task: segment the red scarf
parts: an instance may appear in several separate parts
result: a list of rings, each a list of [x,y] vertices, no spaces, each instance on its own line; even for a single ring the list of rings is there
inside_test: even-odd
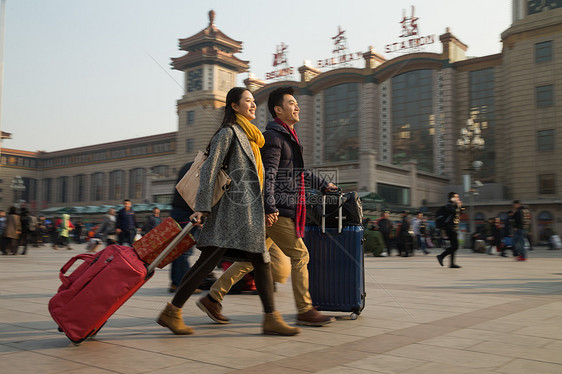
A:
[[[306,218],[306,208],[305,189],[305,185],[304,174],[301,170],[300,177],[300,182],[298,188],[298,195],[296,213],[295,220],[296,230],[296,234],[297,238],[304,238],[304,230]],[[277,118],[275,118],[275,121],[286,129],[300,146],[300,143],[296,131],[292,128]]]

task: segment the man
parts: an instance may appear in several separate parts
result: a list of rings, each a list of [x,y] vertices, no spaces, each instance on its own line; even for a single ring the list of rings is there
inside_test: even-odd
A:
[[[454,192],[450,192],[448,195],[448,203],[443,208],[444,212],[443,225],[443,229],[445,230],[450,242],[450,247],[448,248],[440,254],[436,256],[440,265],[443,266],[443,261],[446,256],[450,256],[450,268],[461,268],[461,266],[457,265],[454,260],[455,254],[458,248],[458,244],[457,231],[463,206],[458,194]]]
[[[398,243],[399,255],[403,257],[408,257],[412,246],[412,238],[410,235],[410,222],[408,217],[409,213],[408,211],[402,211],[402,219],[399,230],[398,237]]]
[[[6,248],[6,239],[4,235],[5,234],[6,226],[6,213],[4,210],[0,210],[0,249],[3,255],[7,255]]]
[[[125,199],[123,202],[124,207],[117,213],[116,222],[116,232],[118,235],[118,241],[120,245],[127,243],[132,247],[136,233],[136,229],[137,225],[136,222],[135,213],[132,209],[132,204],[129,199]]]
[[[391,238],[391,234],[393,229],[393,222],[389,219],[390,211],[384,211],[381,217],[378,221],[378,226],[381,233],[383,237],[387,251],[381,253],[381,256],[391,256],[392,242]]]
[[[512,227],[513,231],[513,239],[514,253],[516,252],[518,254],[517,261],[527,261],[527,252],[525,246],[524,240],[526,236],[527,231],[530,225],[530,215],[528,209],[522,206],[519,200],[515,200],[513,203]]]
[[[268,123],[264,134],[265,144],[261,149],[265,173],[264,188],[264,204],[266,216],[266,234],[291,261],[291,274],[293,291],[298,313],[296,324],[310,326],[322,326],[332,322],[334,318],[323,315],[313,308],[309,290],[308,266],[309,254],[303,240],[306,209],[304,192],[306,184],[318,190],[337,190],[336,186],[304,169],[303,148],[294,129],[295,124],[299,121],[299,106],[293,95],[294,91],[292,87],[280,87],[271,92],[268,101],[268,108],[274,120]],[[218,323],[229,323],[220,313],[220,303],[207,295],[196,304]]]
[[[161,223],[160,210],[158,207],[154,207],[153,210],[153,214],[148,217],[146,223],[144,227],[144,232],[145,234],[152,230],[153,228],[157,226]]]
[[[412,223],[412,230],[416,236],[417,240],[418,249],[422,250],[425,255],[430,253],[426,248],[426,244],[425,239],[426,229],[424,221],[424,217],[423,212],[418,212]]]

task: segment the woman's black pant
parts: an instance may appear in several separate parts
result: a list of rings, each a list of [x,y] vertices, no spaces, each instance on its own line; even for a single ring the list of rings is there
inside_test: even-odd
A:
[[[181,308],[198,287],[206,276],[215,268],[227,250],[226,248],[210,247],[203,247],[199,258],[191,268],[184,276],[172,300],[172,304],[177,307]],[[254,269],[254,279],[263,307],[265,313],[269,313],[274,312],[273,281],[270,264],[263,261],[263,255],[260,253],[253,253],[245,252]]]

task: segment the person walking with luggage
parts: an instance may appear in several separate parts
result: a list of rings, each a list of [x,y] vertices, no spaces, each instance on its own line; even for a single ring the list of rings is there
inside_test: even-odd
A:
[[[454,192],[450,192],[448,195],[448,203],[439,209],[436,219],[439,228],[444,229],[448,238],[451,246],[436,257],[440,265],[443,266],[443,261],[446,256],[450,256],[450,268],[462,268],[455,263],[455,253],[458,248],[458,240],[457,231],[463,206],[458,194]]]
[[[264,144],[263,134],[249,121],[255,119],[256,105],[252,94],[248,89],[236,87],[228,92],[223,120],[219,129],[213,136],[207,148],[208,157],[201,167],[200,174],[200,185],[195,204],[195,212],[190,218],[202,224],[202,217],[206,218],[199,237],[198,246],[201,252],[199,259],[183,278],[172,300],[161,313],[157,321],[161,325],[168,328],[177,335],[193,334],[193,329],[185,325],[182,316],[181,308],[211,270],[215,268],[221,258],[226,254],[231,258],[244,259],[253,263],[256,287],[263,305],[264,315],[262,330],[263,334],[276,334],[289,336],[298,334],[300,329],[287,325],[283,320],[280,313],[275,310],[273,295],[273,282],[268,253],[265,246],[265,232],[264,205],[262,192],[264,172],[260,149]],[[211,206],[216,176],[222,166],[226,166],[232,182],[229,189],[215,206]]]
[[[116,233],[118,236],[118,242],[120,246],[126,243],[131,247],[135,240],[134,240],[136,233],[137,226],[135,213],[132,207],[132,202],[128,199],[124,199],[123,203],[124,207],[117,212],[116,221]]]
[[[513,203],[512,227],[513,231],[513,241],[514,251],[518,253],[517,261],[527,261],[527,252],[524,241],[526,236],[527,231],[530,225],[530,214],[527,208],[521,205],[520,200],[514,200]]]
[[[384,211],[381,217],[377,223],[380,231],[383,237],[386,249],[386,252],[381,253],[381,256],[391,256],[392,244],[392,240],[391,235],[393,228],[393,222],[389,219],[390,213],[389,211]]]

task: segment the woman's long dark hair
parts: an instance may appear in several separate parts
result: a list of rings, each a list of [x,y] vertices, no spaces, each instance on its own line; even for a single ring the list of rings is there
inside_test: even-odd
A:
[[[246,91],[250,91],[246,88],[242,87],[234,87],[227,93],[226,100],[225,108],[223,118],[220,126],[216,132],[213,135],[206,149],[206,153],[208,154],[210,150],[210,145],[212,140],[217,133],[223,128],[230,126],[236,122],[236,113],[232,107],[232,104],[235,103],[239,104],[243,93]]]

